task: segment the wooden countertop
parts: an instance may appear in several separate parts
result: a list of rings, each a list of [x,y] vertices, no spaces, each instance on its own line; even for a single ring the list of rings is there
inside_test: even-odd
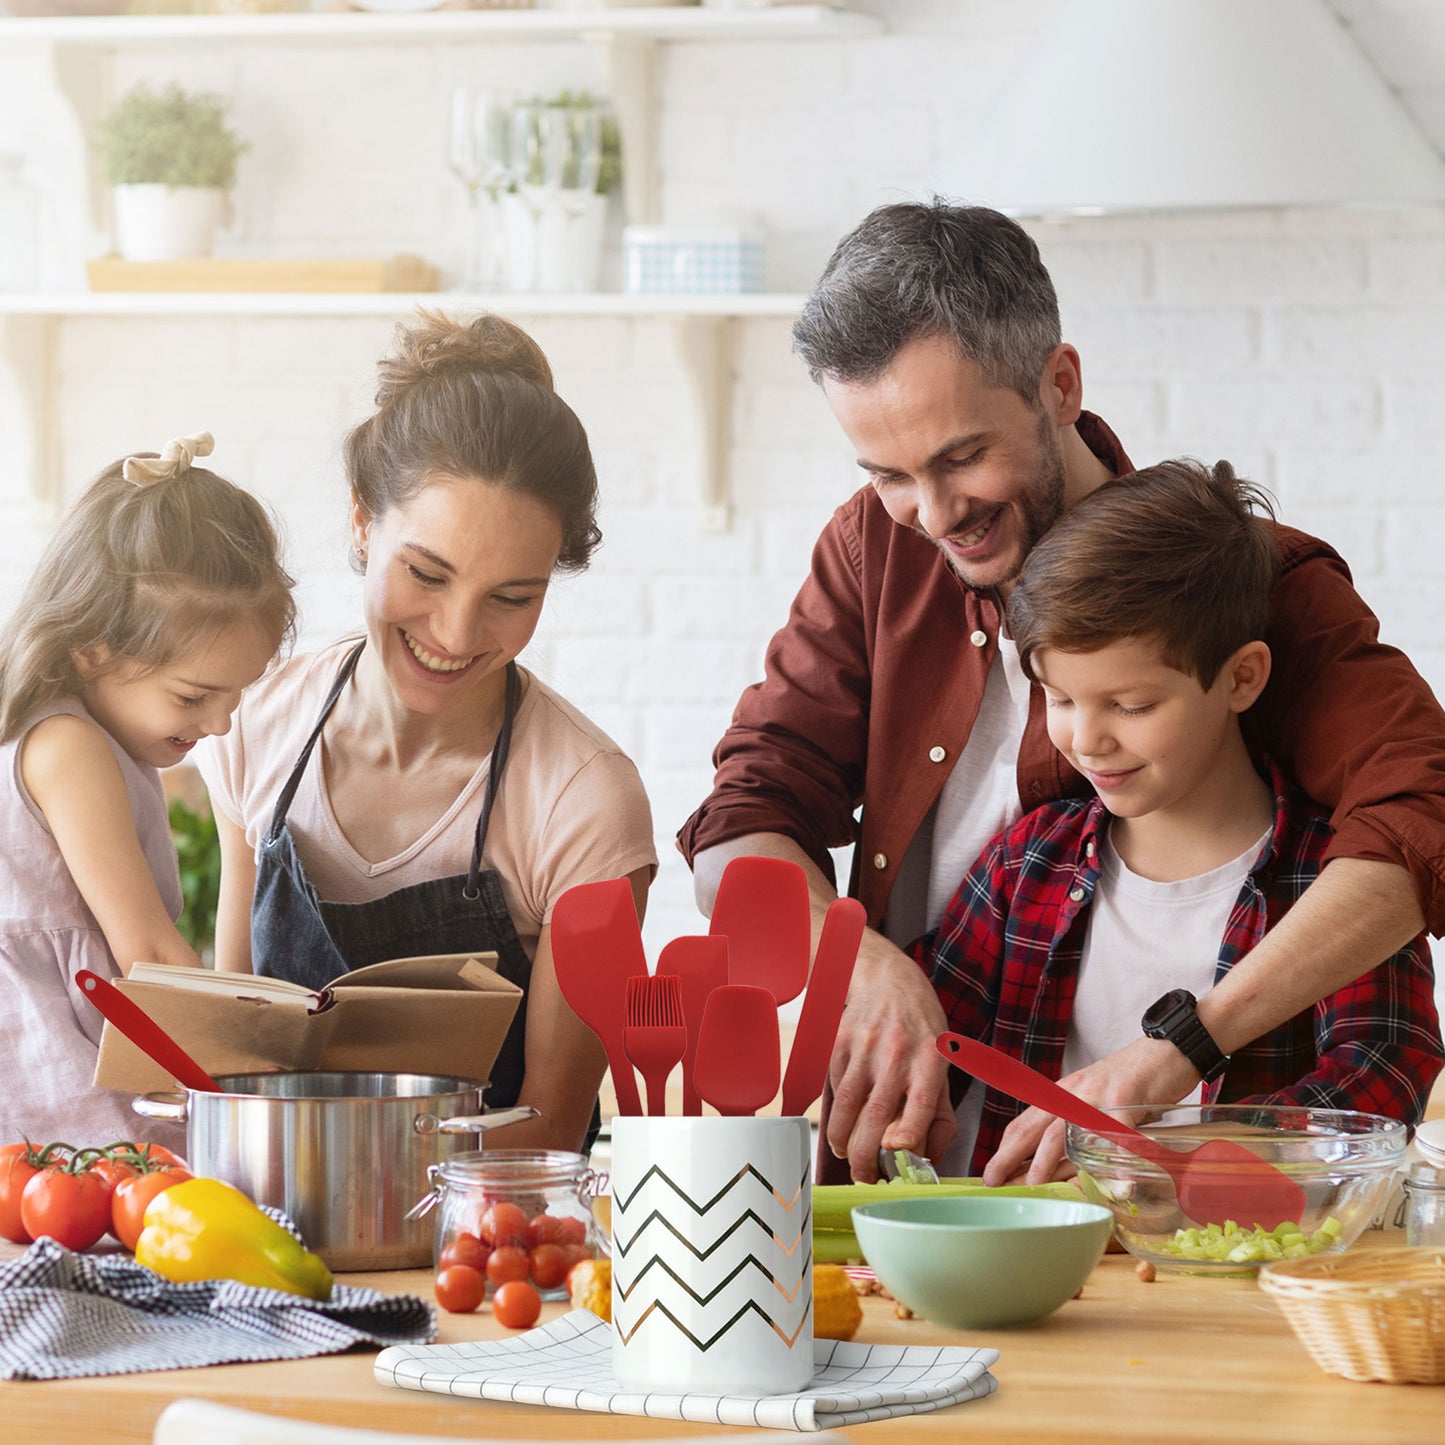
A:
[[[1445,1393],[1428,1387],[1351,1383],[1325,1374],[1314,1365],[1277,1309],[1252,1281],[1163,1276],[1149,1285],[1136,1278],[1131,1256],[1106,1255],[1079,1297],[1035,1327],[974,1333],[942,1330],[921,1321],[898,1321],[889,1302],[870,1297],[858,1339],[897,1344],[965,1343],[999,1348],[996,1395],[936,1413],[851,1427],[844,1434],[863,1445],[970,1439],[991,1442],[1195,1442],[1272,1445],[1378,1445],[1441,1440]],[[175,1398],[196,1397],[255,1411],[375,1430],[504,1440],[631,1439],[719,1435],[719,1427],[452,1398],[380,1385],[373,1378],[370,1351],[300,1361],[239,1365],[57,1382],[0,1382],[0,1436],[15,1441],[149,1441],[156,1417]],[[448,1343],[503,1334],[486,1311],[470,1316],[440,1315],[440,1340]],[[421,1271],[348,1276],[346,1281],[394,1292],[427,1293],[431,1276]],[[1356,1248],[1398,1248],[1402,1236],[1373,1234]]]

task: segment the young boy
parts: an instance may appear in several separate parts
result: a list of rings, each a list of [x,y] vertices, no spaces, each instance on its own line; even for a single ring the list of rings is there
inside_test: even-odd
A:
[[[1416,1124],[1444,1059],[1427,945],[1419,938],[1360,979],[1226,1059],[1193,1014],[1193,1005],[1288,909],[1320,870],[1330,835],[1327,816],[1293,789],[1270,760],[1253,758],[1240,721],[1269,679],[1270,653],[1264,638],[1278,561],[1265,497],[1221,462],[1212,470],[1178,460],[1142,470],[1087,497],[1064,515],[1030,554],[1008,606],[1008,622],[1026,672],[1045,692],[1049,738],[1097,795],[1043,805],[997,836],[957,890],[936,931],[913,944],[913,956],[929,972],[952,1029],[987,1042],[1058,1080],[1147,1033],[1174,1041],[1201,1073],[1203,1102],[1271,1101],[1381,1113]],[[1021,1104],[971,1082],[960,1129],[975,1122],[969,1173],[980,1173]]]

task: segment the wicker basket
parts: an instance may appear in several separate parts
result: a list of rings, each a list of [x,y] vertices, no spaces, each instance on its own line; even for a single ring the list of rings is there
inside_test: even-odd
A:
[[[1445,1382],[1445,1249],[1361,1250],[1269,1264],[1260,1271],[1258,1284],[1274,1298],[1302,1343],[1322,1370],[1351,1380],[1433,1384]]]

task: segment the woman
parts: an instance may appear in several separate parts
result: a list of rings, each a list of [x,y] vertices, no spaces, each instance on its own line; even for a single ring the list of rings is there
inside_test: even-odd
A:
[[[550,956],[549,921],[557,896],[575,884],[626,875],[641,915],[656,862],[649,807],[635,767],[599,729],[514,661],[533,635],[552,575],[584,568],[597,542],[595,475],[583,427],[553,389],[549,365],[531,337],[495,315],[461,323],[426,314],[398,333],[397,353],[381,362],[377,410],[346,438],[354,565],[362,572],[365,634],[291,660],[247,693],[231,735],[214,741],[202,769],[216,805],[224,862],[216,944],[218,967],[282,976],[316,988],[350,968],[414,954],[495,950],[501,972],[526,993],[491,1075],[488,1104],[530,1103],[541,1114],[495,1135],[509,1147],[581,1148],[589,1132],[606,1055],[560,994]]]

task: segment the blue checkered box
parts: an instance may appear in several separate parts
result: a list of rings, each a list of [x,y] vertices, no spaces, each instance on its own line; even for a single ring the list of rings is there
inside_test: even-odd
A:
[[[632,294],[736,294],[762,291],[764,265],[763,242],[738,227],[627,226],[623,232],[624,290]]]

